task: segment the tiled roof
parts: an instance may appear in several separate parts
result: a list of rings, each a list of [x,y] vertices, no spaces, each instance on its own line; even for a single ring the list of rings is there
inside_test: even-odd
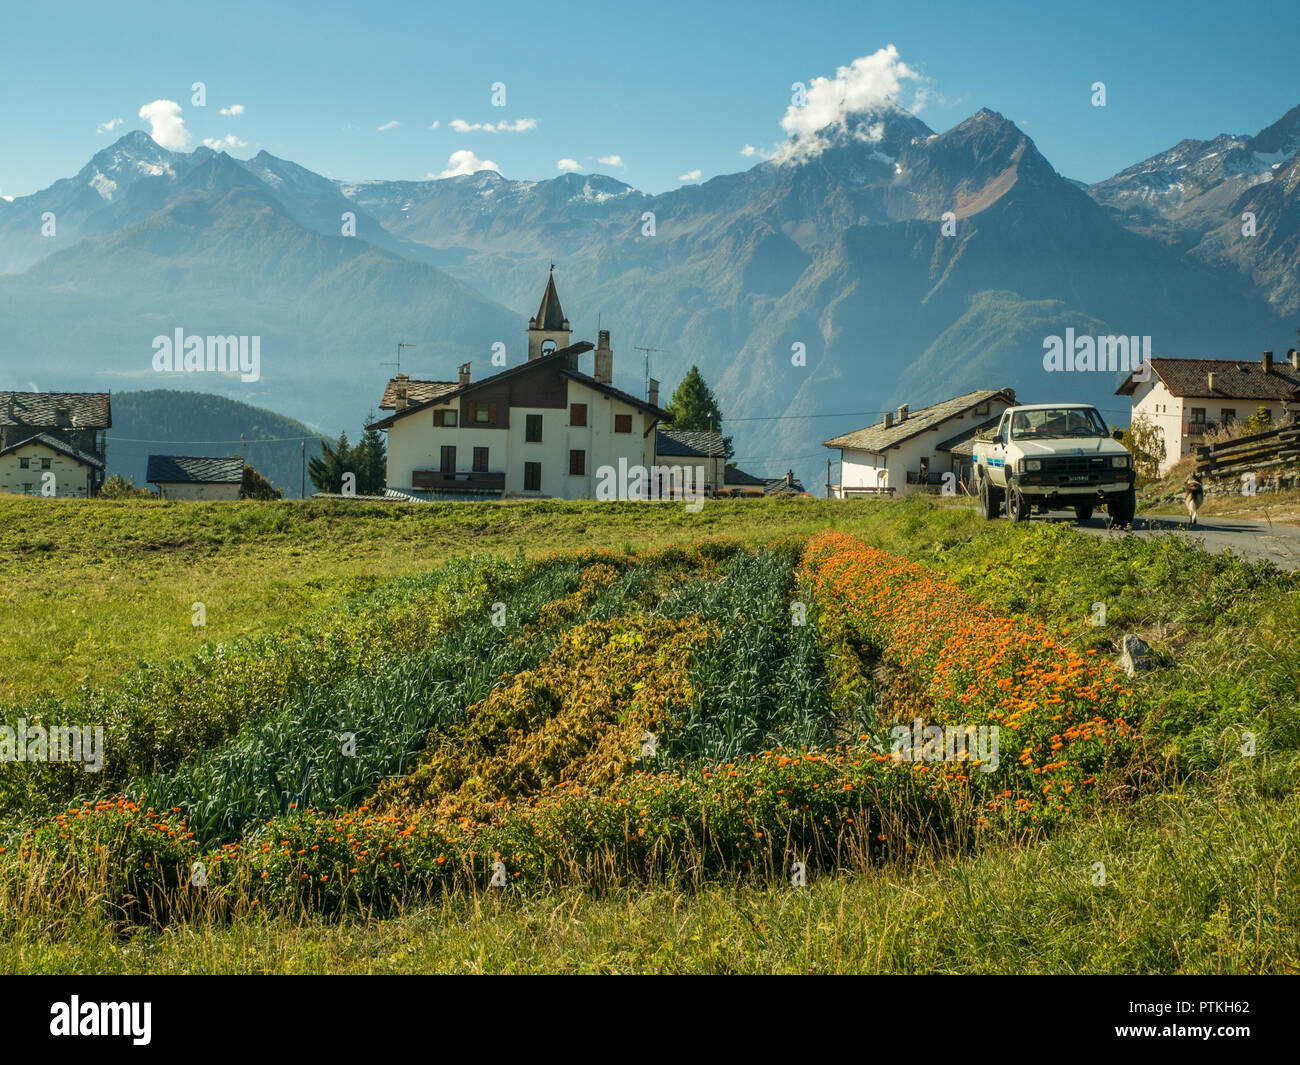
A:
[[[1004,390],[977,390],[912,412],[902,421],[894,420],[892,425],[886,427],[883,420],[871,426],[824,441],[826,447],[881,452],[934,428],[978,405],[998,398],[1014,404],[1014,393]]]
[[[63,454],[83,464],[102,471],[105,467],[104,462],[97,456],[77,448],[55,435],[40,433],[11,444],[0,451],[0,455],[8,454],[31,444],[39,444]]]
[[[766,485],[766,479],[753,476],[733,466],[726,466],[723,483],[727,486],[742,487],[762,487]]]
[[[148,459],[146,481],[150,483],[184,483],[217,484],[242,483],[245,462],[240,458],[189,457],[184,456],[150,455]]]
[[[106,429],[111,427],[111,406],[109,393],[57,393],[0,391],[0,425],[10,426],[51,427],[87,429]],[[59,410],[66,411],[68,422],[62,425],[59,418]]]
[[[457,390],[460,386],[459,382],[451,382],[415,379],[408,379],[406,383],[408,404],[427,403],[443,395]],[[396,410],[396,404],[398,380],[394,378],[389,381],[379,405],[381,410]]]
[[[1269,372],[1265,373],[1262,361],[1249,361],[1198,358],[1168,358],[1156,357],[1149,360],[1152,372],[1174,396],[1189,398],[1213,398],[1272,401],[1286,401],[1300,398],[1300,374],[1284,359],[1275,359]],[[1117,395],[1132,395],[1138,383],[1130,376],[1117,391]],[[1208,375],[1214,373],[1214,388],[1210,389]]]
[[[503,370],[496,374],[462,385],[457,383],[448,391],[442,392],[434,398],[416,402],[410,402],[406,409],[367,425],[366,429],[384,430],[390,427],[400,418],[404,418],[428,407],[434,402],[442,402],[453,397],[471,393],[490,383],[498,383],[504,379],[532,371],[540,366],[557,362],[564,364],[569,359],[593,349],[591,342],[583,341],[554,351],[540,357]],[[594,378],[588,378],[592,383],[597,384]]]
[[[725,457],[726,451],[721,432],[715,430],[697,431],[657,428],[656,433],[655,454],[676,457],[689,457],[708,458]]]

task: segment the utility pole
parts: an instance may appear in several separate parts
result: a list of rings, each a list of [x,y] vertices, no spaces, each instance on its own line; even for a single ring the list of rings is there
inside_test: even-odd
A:
[[[831,498],[831,475],[832,461],[828,456],[827,463],[827,472],[826,478],[827,499]]]
[[[305,447],[306,440],[304,438],[301,443],[301,457],[302,461],[301,470],[301,482],[300,497],[305,500]]]

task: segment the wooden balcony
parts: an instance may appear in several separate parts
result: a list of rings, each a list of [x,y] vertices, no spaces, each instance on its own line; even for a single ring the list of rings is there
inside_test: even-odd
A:
[[[412,474],[412,489],[435,492],[462,492],[503,493],[505,486],[505,472],[466,472],[444,473],[438,470],[414,470]]]

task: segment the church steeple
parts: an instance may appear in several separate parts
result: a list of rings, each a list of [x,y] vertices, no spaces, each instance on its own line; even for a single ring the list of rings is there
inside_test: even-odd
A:
[[[571,333],[570,323],[563,313],[553,277],[554,265],[552,264],[546,287],[536,316],[530,319],[528,329],[528,357],[530,361],[540,357],[552,350],[569,346]]]

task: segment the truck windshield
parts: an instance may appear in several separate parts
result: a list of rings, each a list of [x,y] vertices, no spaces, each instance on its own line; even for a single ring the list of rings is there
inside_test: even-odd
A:
[[[1011,439],[1041,439],[1075,437],[1095,438],[1108,436],[1106,426],[1100,415],[1093,407],[1061,407],[1014,412],[1011,421]]]

